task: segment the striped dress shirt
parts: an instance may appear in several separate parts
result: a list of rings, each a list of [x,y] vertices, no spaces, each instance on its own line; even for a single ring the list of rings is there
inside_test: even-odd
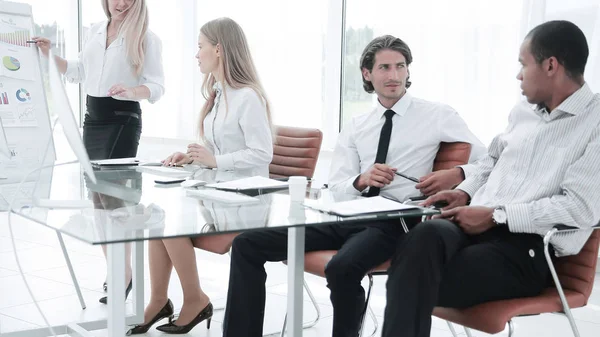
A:
[[[494,138],[488,150],[487,156],[466,168],[469,173],[466,180],[457,187],[472,196],[471,204],[492,207],[503,206],[507,214],[509,231],[516,233],[534,233],[543,236],[557,223],[584,229],[583,231],[559,233],[553,237],[551,241],[557,256],[575,255],[579,252],[591,234],[591,227],[600,221],[600,175],[598,171],[600,164],[600,94],[593,94],[588,85],[584,84],[581,88],[566,99],[551,112],[524,103],[516,106],[509,115],[509,123],[505,131]]]

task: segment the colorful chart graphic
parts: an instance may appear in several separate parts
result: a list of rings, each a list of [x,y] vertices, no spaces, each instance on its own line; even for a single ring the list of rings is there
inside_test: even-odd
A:
[[[14,45],[23,46],[27,46],[29,45],[25,42],[30,39],[30,34],[28,30],[21,30],[10,33],[0,33],[0,41],[6,43]]]
[[[22,88],[16,91],[16,97],[20,102],[24,102],[31,101],[31,97],[28,91]]]
[[[8,96],[7,92],[1,92],[0,95],[0,104],[5,105],[9,105]]]
[[[11,71],[16,71],[20,69],[21,65],[19,60],[13,57],[9,56],[4,56],[2,60],[3,64],[5,68]]]

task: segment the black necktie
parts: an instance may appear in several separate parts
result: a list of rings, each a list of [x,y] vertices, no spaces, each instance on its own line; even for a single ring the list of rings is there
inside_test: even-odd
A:
[[[376,156],[375,163],[385,163],[387,156],[393,123],[392,125],[392,117],[394,116],[395,112],[391,110],[387,110],[384,114],[386,118],[383,126],[381,130]],[[380,188],[376,187],[370,187],[369,191],[367,194],[368,197],[377,196],[380,192]]]

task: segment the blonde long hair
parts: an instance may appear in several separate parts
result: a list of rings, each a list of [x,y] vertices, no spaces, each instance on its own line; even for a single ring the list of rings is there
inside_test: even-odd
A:
[[[127,46],[127,56],[131,65],[133,66],[135,74],[139,76],[142,72],[145,56],[145,38],[148,28],[148,13],[145,0],[135,0],[130,8],[129,8],[125,18],[118,29],[118,35],[124,36]],[[102,0],[102,5],[106,16],[110,23],[111,17],[108,4],[108,0]]]
[[[218,44],[221,48],[220,52],[223,74],[223,81],[232,88],[237,89],[248,87],[254,90],[263,100],[266,106],[267,118],[271,125],[271,118],[270,105],[259,79],[257,73],[248,45],[246,37],[241,27],[233,20],[226,17],[222,17],[208,22],[201,27],[200,31],[214,47]],[[200,113],[199,126],[199,132],[202,137],[204,135],[203,126],[204,121],[207,115],[212,109],[215,103],[216,93],[213,87],[216,81],[215,77],[210,73],[205,75],[202,85],[202,93],[206,101]],[[225,85],[222,91],[227,105],[227,95]]]

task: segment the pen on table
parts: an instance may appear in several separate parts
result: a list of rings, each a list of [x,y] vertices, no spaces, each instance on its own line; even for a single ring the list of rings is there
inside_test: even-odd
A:
[[[284,177],[282,178],[271,178],[271,179],[279,181],[288,181],[289,179],[289,177]],[[313,181],[312,180],[311,178],[307,178],[307,182],[309,183]]]
[[[395,174],[411,181],[416,182],[414,183],[419,183],[419,180],[416,178],[405,175],[396,171]]]

